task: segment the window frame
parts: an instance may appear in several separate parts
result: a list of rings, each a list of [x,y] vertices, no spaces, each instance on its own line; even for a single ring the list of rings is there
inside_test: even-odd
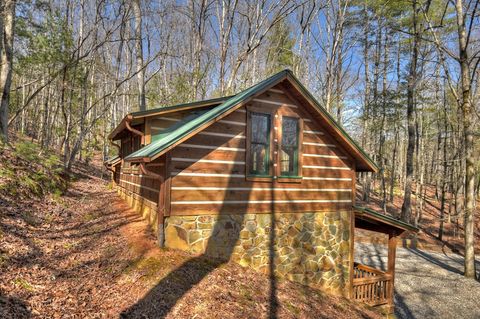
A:
[[[245,168],[246,180],[253,181],[272,181],[274,177],[273,161],[275,160],[272,142],[274,139],[274,123],[274,119],[275,113],[261,108],[249,105],[247,106],[246,127],[246,155]],[[269,122],[268,143],[267,141],[268,149],[267,155],[268,157],[267,162],[268,174],[251,174],[251,159],[252,139],[251,130],[252,126],[251,122],[252,114],[254,113],[268,115],[270,120]]]
[[[275,160],[276,164],[276,170],[275,174],[278,182],[295,183],[301,183],[303,176],[303,135],[304,125],[303,120],[298,114],[291,111],[279,109],[277,112],[277,123],[275,123],[277,127],[277,144],[275,147],[276,151],[277,151]],[[292,118],[296,119],[298,124],[297,155],[297,162],[296,160],[297,170],[296,175],[282,175],[281,166],[281,154],[283,135],[282,128],[283,130],[283,118],[285,117]]]

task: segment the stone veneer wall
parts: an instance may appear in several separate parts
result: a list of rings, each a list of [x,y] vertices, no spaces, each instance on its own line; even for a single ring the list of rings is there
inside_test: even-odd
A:
[[[264,273],[269,273],[270,265],[270,251],[274,251],[274,270],[276,275],[305,284],[320,287],[334,293],[347,295],[349,280],[349,251],[351,242],[350,217],[351,212],[334,212],[320,213],[281,213],[275,214],[274,232],[272,232],[272,214],[218,215],[186,216],[171,216],[166,218],[165,225],[166,247],[174,248],[224,259],[230,259],[239,263],[244,266],[249,266]],[[274,245],[269,245],[273,241]]]
[[[117,186],[117,191],[121,198],[125,200],[132,209],[141,214],[144,219],[148,221],[148,222],[155,232],[157,231],[157,216],[158,218],[157,209],[157,205],[148,200],[147,200],[142,197],[119,186]]]

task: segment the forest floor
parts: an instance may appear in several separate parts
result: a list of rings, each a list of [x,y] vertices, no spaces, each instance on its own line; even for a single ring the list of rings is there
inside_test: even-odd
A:
[[[218,265],[179,251],[161,249],[156,246],[154,235],[140,216],[128,208],[101,177],[102,173],[91,165],[76,168],[68,188],[39,196],[32,196],[31,188],[42,192],[56,176],[49,175],[52,167],[25,167],[34,162],[41,162],[29,153],[22,157],[3,151],[0,158],[0,318],[230,318],[268,318],[274,311],[279,318],[381,318],[377,313],[340,297],[336,297],[287,281],[275,282],[275,294],[270,294],[272,283],[269,277],[232,263]],[[36,176],[44,170],[46,175]]]

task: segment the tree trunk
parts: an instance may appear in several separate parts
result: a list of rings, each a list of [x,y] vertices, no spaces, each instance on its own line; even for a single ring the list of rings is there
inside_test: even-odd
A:
[[[5,0],[0,6],[0,32],[2,35],[0,38],[1,43],[0,48],[0,64],[1,68],[0,73],[0,92],[1,96],[0,107],[0,140],[8,141],[8,110],[9,106],[10,90],[12,78],[13,41],[14,37],[14,21],[16,0]]]
[[[404,194],[404,200],[401,211],[401,218],[403,221],[410,222],[411,218],[411,200],[413,177],[413,161],[415,146],[415,121],[414,114],[415,106],[414,95],[416,90],[417,76],[417,67],[418,51],[419,37],[417,29],[417,4],[415,0],[413,2],[413,39],[407,89],[407,112],[408,134],[408,144],[406,158],[406,170]]]
[[[465,182],[465,211],[464,215],[465,245],[465,255],[464,276],[470,278],[475,278],[476,274],[475,267],[474,236],[474,172],[475,166],[473,136],[473,131],[474,127],[472,118],[474,117],[472,101],[471,84],[468,51],[468,42],[465,21],[465,17],[463,11],[463,0],[456,0],[455,4],[457,20],[459,44],[459,59],[461,71],[461,81],[462,97],[461,106],[463,121],[465,160],[466,177]]]
[[[364,19],[363,23],[364,39],[363,47],[364,51],[364,74],[365,80],[364,103],[363,130],[362,145],[365,150],[369,151],[369,133],[370,128],[369,124],[370,112],[370,88],[369,67],[369,63],[370,59],[369,54],[369,39],[368,35],[369,25],[369,19],[367,6],[365,3],[364,8]],[[370,197],[371,177],[371,173],[363,173],[363,187],[362,200],[369,203]]]
[[[145,85],[145,74],[143,56],[142,28],[142,14],[141,9],[140,0],[133,0],[131,3],[134,14],[135,26],[135,42],[136,60],[136,64],[138,92],[138,96],[139,110],[142,111],[146,110]]]

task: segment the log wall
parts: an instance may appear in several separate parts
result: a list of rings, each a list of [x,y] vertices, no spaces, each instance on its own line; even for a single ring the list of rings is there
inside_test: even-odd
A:
[[[295,182],[261,181],[249,180],[246,175],[246,139],[247,125],[246,118],[247,110],[245,106],[241,108],[179,145],[170,152],[171,162],[169,169],[171,176],[171,215],[228,214],[333,211],[351,210],[355,177],[353,161],[337,142],[322,129],[322,124],[317,122],[316,117],[282,91],[276,89],[267,92],[252,101],[251,106],[272,111],[291,112],[297,114],[304,121],[303,142],[301,146],[302,162],[302,178]],[[277,132],[279,127],[275,127],[273,133]]]

